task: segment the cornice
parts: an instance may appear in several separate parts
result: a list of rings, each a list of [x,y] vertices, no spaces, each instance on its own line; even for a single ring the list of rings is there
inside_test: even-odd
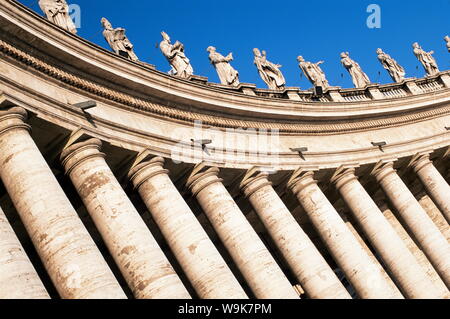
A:
[[[322,135],[359,131],[396,126],[423,121],[450,114],[450,103],[435,103],[440,100],[434,95],[435,102],[427,109],[416,108],[409,114],[404,111],[400,114],[382,118],[364,118],[356,122],[349,121],[322,119],[322,123],[310,119],[309,123],[305,118],[302,122],[293,123],[278,121],[259,121],[243,120],[181,110],[169,107],[113,90],[109,88],[65,71],[49,64],[23,51],[18,49],[0,39],[0,53],[10,57],[17,61],[23,66],[30,67],[44,75],[91,94],[111,102],[119,103],[133,109],[147,112],[171,119],[185,121],[190,124],[200,120],[205,125],[226,128],[252,128],[274,130],[278,130],[282,133]],[[446,93],[443,97],[443,101],[450,101]]]
[[[2,39],[2,50],[16,59],[61,81],[111,101],[120,103],[135,109],[189,122],[202,121],[207,125],[222,127],[247,127],[272,129],[276,128],[286,132],[298,133],[327,134],[394,125],[399,120],[398,115],[428,108],[438,109],[441,105],[450,103],[450,89],[444,87],[428,94],[412,95],[398,85],[391,84],[382,86],[372,85],[367,90],[347,89],[340,90],[346,102],[309,102],[257,96],[251,96],[215,85],[207,85],[170,76],[156,70],[150,65],[129,61],[93,44],[54,25],[15,1],[5,0],[0,3],[0,26],[8,25],[4,31],[19,35],[24,47],[30,43],[35,46],[26,52],[14,46],[9,39]],[[49,56],[48,60],[57,59],[67,64],[67,68],[62,69],[43,61],[29,52],[39,52]],[[386,99],[374,100],[357,97],[366,96],[374,88],[383,92],[388,91],[393,95],[386,94]],[[123,89],[119,90],[100,84],[106,78]],[[371,118],[389,117],[393,115],[398,116],[386,121],[367,120]],[[361,126],[357,128],[342,122],[350,122],[362,120]],[[415,116],[413,122],[431,118],[430,114],[423,116]],[[439,81],[439,76],[432,79],[422,79],[417,81]],[[336,124],[336,128],[327,130],[331,121]],[[69,72],[75,65],[78,73]],[[315,125],[316,122],[324,122],[328,125]],[[305,96],[311,95],[311,91],[304,91]],[[441,116],[439,112],[432,116]]]

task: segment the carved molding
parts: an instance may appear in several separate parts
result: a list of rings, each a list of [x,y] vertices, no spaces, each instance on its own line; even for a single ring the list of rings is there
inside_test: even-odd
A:
[[[122,104],[126,106],[172,119],[185,121],[191,123],[198,121],[202,121],[204,125],[211,125],[216,127],[274,129],[278,129],[282,133],[304,134],[315,135],[324,135],[382,128],[397,126],[419,122],[450,114],[450,105],[446,105],[423,111],[417,111],[410,114],[398,115],[386,118],[362,120],[358,122],[352,122],[342,123],[336,122],[330,125],[330,123],[304,124],[250,121],[232,119],[199,113],[190,112],[168,107],[126,94],[118,92],[96,83],[67,72],[49,64],[23,51],[18,49],[2,40],[0,40],[0,52],[20,62],[21,64],[29,66],[42,73],[64,83],[110,101]]]

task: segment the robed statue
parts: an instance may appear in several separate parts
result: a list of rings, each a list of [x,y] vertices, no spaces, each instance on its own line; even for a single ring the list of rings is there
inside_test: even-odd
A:
[[[279,69],[282,65],[272,63],[267,60],[267,56],[265,51],[260,52],[256,47],[253,51],[255,57],[254,62],[263,81],[268,85],[269,89],[276,90],[284,90],[286,83],[286,81],[283,75]]]
[[[363,88],[370,84],[371,83],[369,78],[363,71],[359,64],[355,61],[351,59],[348,52],[344,52],[346,53],[341,53],[341,62],[343,65],[347,70],[351,76],[355,87],[358,88]]]
[[[215,68],[218,74],[221,84],[235,86],[239,85],[239,73],[231,66],[230,62],[233,61],[233,57],[232,53],[225,57],[216,51],[216,47],[211,46],[206,49],[209,53],[209,58],[211,63]]]
[[[444,40],[446,41],[446,45],[449,53],[450,51],[450,38],[449,36],[445,36]]]
[[[394,59],[388,54],[382,51],[384,50],[381,49],[377,49],[377,53],[379,61],[388,72],[394,81],[398,83],[403,81],[405,78],[406,73],[404,68]]]
[[[75,34],[77,33],[76,27],[69,14],[69,7],[65,0],[39,0],[39,6],[46,16],[48,20],[61,27]]]
[[[321,87],[325,89],[329,87],[329,83],[324,72],[323,71],[320,67],[320,65],[324,63],[324,61],[320,61],[316,63],[308,62],[301,56],[300,55],[297,59],[298,63],[299,61],[299,66],[309,81],[316,87]]]
[[[434,52],[435,51],[426,52],[417,42],[413,44],[413,50],[415,55],[419,61],[420,61],[424,68],[428,76],[432,76],[437,74],[440,72],[436,61],[433,56]]]
[[[125,34],[126,30],[123,28],[113,28],[111,24],[106,18],[102,18],[101,22],[104,28],[103,35],[105,39],[108,43],[113,51],[118,54],[127,58],[133,61],[138,61],[138,56],[134,53],[133,44],[129,40]]]
[[[184,52],[184,45],[178,41],[174,44],[172,44],[169,36],[165,32],[161,32],[163,39],[159,46],[161,51],[168,61],[172,68],[169,74],[177,76],[184,78],[188,78],[189,76],[193,75],[194,71],[192,65],[191,67],[190,61],[187,57]]]

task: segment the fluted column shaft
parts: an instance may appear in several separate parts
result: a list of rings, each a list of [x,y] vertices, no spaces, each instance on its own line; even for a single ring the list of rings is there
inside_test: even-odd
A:
[[[71,145],[64,150],[61,155],[62,162],[68,174],[100,233],[111,254],[136,298],[155,299],[173,299],[190,298],[189,294],[167,259],[146,225],[117,180],[105,161],[104,154],[100,152],[101,141],[97,139],[89,139],[89,140]]]
[[[267,173],[260,173],[255,176],[250,177],[241,184],[242,189],[277,246],[304,289],[310,298],[318,299],[349,299],[351,297],[334,272],[289,211],[273,188],[267,177]]]
[[[332,181],[335,185],[360,225],[366,236],[383,260],[386,266],[390,271],[406,296],[410,298],[422,298],[430,299],[444,297],[429,279],[418,262],[398,235],[386,219],[378,207],[359,182],[355,174],[355,169],[347,169],[334,177]]]
[[[45,288],[12,228],[0,206],[0,299],[48,299],[50,298]]]
[[[297,197],[318,233],[337,263],[353,286],[360,297],[365,299],[369,298],[382,299],[403,298],[403,297],[396,287],[390,284],[382,274],[381,266],[372,260],[362,247],[318,186],[314,178],[314,173],[308,172],[299,175],[299,176],[290,180],[289,186]]]
[[[450,187],[443,177],[430,160],[429,155],[422,155],[411,165],[416,173],[424,186],[427,192],[433,201],[445,217],[450,224]]]
[[[209,299],[244,299],[248,298],[244,291],[204,230],[201,225],[172,182],[168,175],[168,171],[163,169],[164,159],[157,157],[151,160],[140,163],[131,170],[129,176],[142,198],[171,249],[200,298]]]
[[[450,246],[445,238],[404,183],[393,168],[393,162],[382,165],[375,170],[373,174],[409,229],[411,231],[428,258],[448,287],[450,284]]]
[[[121,288],[77,214],[67,198],[31,137],[29,133],[30,127],[24,123],[26,116],[26,110],[19,108],[13,108],[6,111],[0,111],[0,176],[23,222],[54,284],[62,298],[126,298]]]
[[[218,177],[219,169],[215,168],[210,168],[205,171],[194,174],[188,179],[188,185],[204,211],[215,230],[256,297],[262,299],[277,299],[298,298],[297,294],[271,255],[224,186]]]

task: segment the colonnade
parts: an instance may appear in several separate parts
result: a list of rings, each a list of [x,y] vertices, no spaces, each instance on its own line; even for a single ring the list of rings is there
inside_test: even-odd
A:
[[[337,190],[380,261],[373,259],[345,223],[318,184],[313,171],[296,170],[287,185],[298,200],[334,261],[344,273],[360,298],[448,298],[450,281],[450,247],[447,240],[427,214],[394,169],[394,161],[376,164],[372,174],[401,218],[402,222],[411,234],[447,288],[445,292],[436,285],[359,181],[354,167],[338,169],[330,182]],[[326,298],[347,299],[351,297],[327,261],[297,222],[270,183],[268,174],[255,168],[248,171],[240,185],[241,191],[259,217],[297,282],[292,282],[251,225],[222,182],[219,168],[206,166],[202,163],[196,166],[188,177],[186,187],[195,197],[253,296],[262,299],[295,299],[300,297],[293,286],[299,284],[309,298]],[[62,298],[126,298],[125,294],[30,135],[26,111],[18,107],[0,109],[0,177],[55,287]],[[72,140],[62,149],[61,162],[123,277],[136,298],[191,298],[190,294],[108,165],[101,150],[102,141],[87,136]],[[199,298],[249,298],[248,294],[173,183],[162,158],[142,153],[131,167],[128,177],[135,190],[139,194],[190,284]],[[47,292],[0,207],[0,298],[50,298]],[[411,167],[448,222],[450,209],[450,188],[427,154],[420,154],[411,162]]]

